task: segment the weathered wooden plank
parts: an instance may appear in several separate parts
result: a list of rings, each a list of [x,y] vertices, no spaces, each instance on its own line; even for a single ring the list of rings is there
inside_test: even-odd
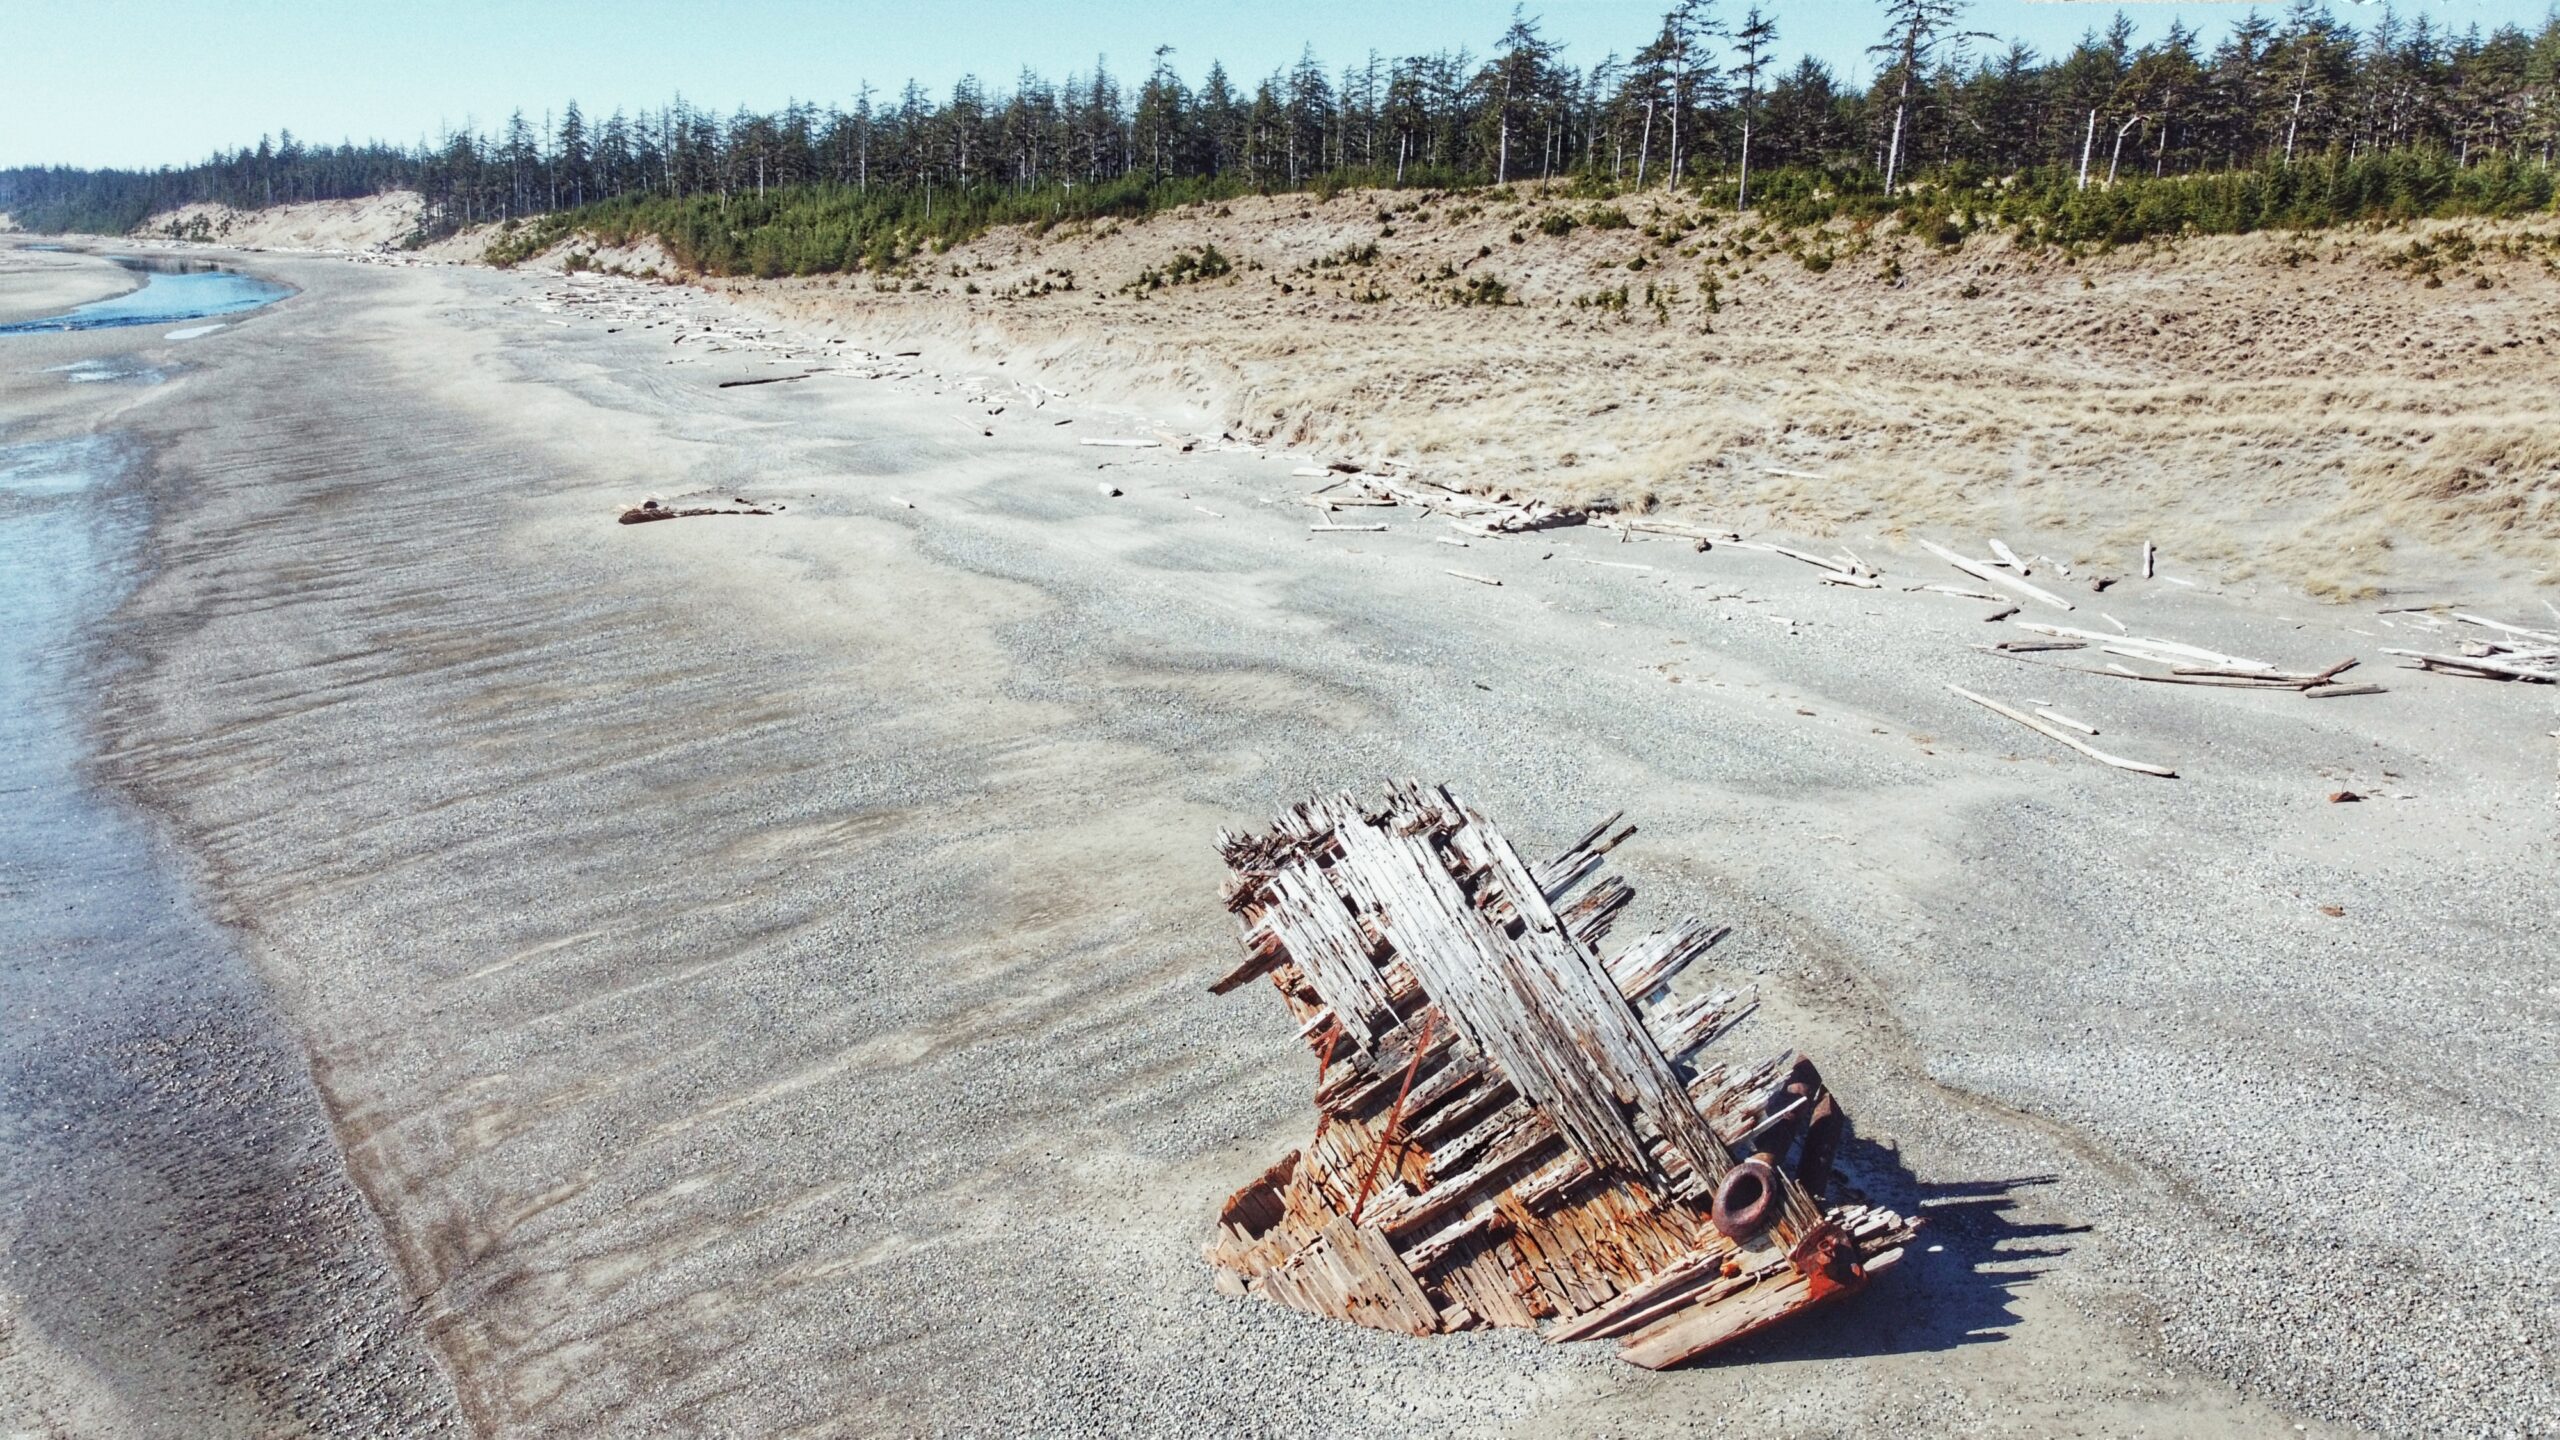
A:
[[[1350,1040],[1361,1049],[1370,1048],[1383,1018],[1393,1013],[1367,935],[1361,930],[1312,861],[1302,860],[1274,873],[1266,884],[1272,905],[1265,922],[1306,972],[1308,980],[1341,1021]]]
[[[1566,1056],[1551,1056],[1560,1071],[1576,1071],[1575,1055],[1590,1065],[1574,1079],[1606,1101],[1623,1091],[1631,1096],[1634,1109],[1654,1123],[1710,1186],[1721,1180],[1732,1161],[1691,1104],[1671,1066],[1606,975],[1592,952],[1569,937],[1510,842],[1470,809],[1469,822],[1482,829],[1500,880],[1526,922],[1515,962],[1507,966],[1522,1006],[1543,1011],[1546,1023],[1566,1027],[1552,1041],[1569,1048]]]
[[[1558,913],[1578,944],[1595,947],[1606,935],[1617,919],[1634,898],[1634,889],[1619,877],[1613,875],[1602,878]]]
[[[1691,1305],[1625,1339],[1620,1356],[1647,1369],[1663,1369],[1764,1327],[1849,1287],[1819,1292],[1810,1278],[1790,1270],[1711,1305]]]
[[[1729,927],[1713,927],[1694,919],[1684,919],[1668,930],[1656,932],[1632,943],[1606,966],[1620,993],[1633,1002],[1651,994],[1730,933]]]

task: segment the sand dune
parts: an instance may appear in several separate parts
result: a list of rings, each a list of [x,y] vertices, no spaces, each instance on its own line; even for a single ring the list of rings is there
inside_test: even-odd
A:
[[[2332,597],[2458,574],[2560,584],[2560,227],[2449,223],[2190,241],[2072,257],[1979,236],[1951,252],[1896,233],[1789,235],[1653,199],[1615,201],[1628,226],[1544,233],[1561,216],[1612,223],[1598,206],[1517,186],[1508,196],[1357,193],[1248,199],[1126,223],[1002,231],[914,263],[914,274],[720,283],[754,307],[871,336],[927,340],[1024,373],[1182,413],[1256,437],[1406,458],[1479,487],[1823,533],[1893,533],[1927,523],[2001,532],[2074,563],[2122,570],[2147,538],[2221,579],[2261,575]],[[1235,266],[1224,278],[1131,291],[1131,282],[1212,245]],[[1451,296],[1499,281],[1506,304],[1459,304]]]
[[[137,236],[159,239],[194,239],[248,250],[370,250],[395,246],[418,230],[425,213],[424,199],[412,191],[393,191],[361,199],[296,203],[246,211],[216,203],[201,202],[154,214],[136,232]]]

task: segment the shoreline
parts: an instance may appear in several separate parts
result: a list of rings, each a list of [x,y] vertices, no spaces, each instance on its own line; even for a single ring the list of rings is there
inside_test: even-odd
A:
[[[300,1042],[212,910],[213,893],[168,816],[141,809],[100,773],[109,764],[101,707],[123,676],[116,613],[144,580],[151,515],[141,448],[114,429],[50,441],[0,435],[0,545],[14,630],[0,645],[7,758],[0,771],[13,811],[1,824],[0,922],[13,952],[0,987],[10,1022],[0,1050],[0,1276],[0,1426],[48,1436],[188,1436],[452,1432],[435,1362],[410,1329],[375,1214],[352,1185]],[[99,355],[100,347],[75,343],[45,352]],[[25,399],[1,377],[0,398]]]
[[[42,317],[132,292],[145,283],[143,277],[104,258],[79,251],[32,249],[26,236],[0,237],[0,325]],[[104,237],[62,237],[72,243],[104,241]]]
[[[2530,940],[2446,930],[2442,895],[2403,874],[2446,850],[2445,816],[2488,810],[2510,866],[2542,866],[2514,691],[2408,675],[2361,711],[2038,676],[2059,700],[2195,765],[2176,785],[2111,775],[1933,697],[1940,673],[2014,696],[2025,672],[1971,653],[1972,612],[1826,590],[1782,557],[1572,531],[1473,545],[1456,563],[1506,581],[1491,591],[1445,581],[1431,529],[1309,536],[1285,464],[1250,455],[1096,454],[1057,432],[1114,434],[1115,417],[1072,400],[996,415],[947,375],[715,389],[775,364],[543,307],[541,278],[263,257],[306,291],[192,356],[191,392],[133,410],[159,461],[155,565],[117,624],[137,655],[102,719],[114,781],[177,824],[286,1015],[476,1429],[936,1427],[995,1412],[1057,1426],[1503,1429],[1603,1414],[1628,1433],[1685,1433],[1698,1413],[1747,1405],[1780,1430],[2263,1433],[2314,1413],[2419,1428],[2532,1406],[2532,1378],[2464,1373],[2397,1413],[2310,1355],[2384,1373],[2428,1332],[2323,1338],[2271,1320],[2266,1286],[2295,1314],[2342,1314],[2332,1253],[2244,1218],[2280,1214],[2297,1176],[2249,1163],[2271,1145],[2340,1165],[2370,1127],[2547,1166],[2548,1135],[2503,1133],[2537,1031],[2495,1008]],[[1867,1178],[1934,1216],[1921,1254],[1828,1324],[1759,1341],[1730,1366],[1639,1378],[1594,1352],[1489,1335],[1418,1345],[1213,1296],[1195,1254],[1217,1202],[1302,1122],[1307,1073],[1251,1007],[1200,993],[1229,956],[1207,836],[1303,790],[1411,771],[1452,779],[1531,840],[1570,835],[1618,803],[1645,827],[1624,863],[1667,903],[1734,920],[1729,962],[1764,991],[1769,1036],[1804,1042],[1867,1127]],[[2136,628],[2294,658],[2336,627],[2160,585],[2109,599]],[[699,491],[783,499],[775,517],[618,528],[614,505]],[[2377,1025],[2414,987],[2482,1038],[2458,1065]],[[2364,785],[2383,764],[2414,777],[2412,810],[2315,804],[2319,766]],[[2374,1267],[2358,1284],[2420,1288],[2475,1260],[2443,1247]],[[2471,1101],[2428,1107],[2338,1089],[2377,1067]],[[2289,1012],[2362,1048],[2318,1057],[2255,1024]],[[2156,1094],[2168,1058],[2217,1077],[2208,1111]],[[2366,974],[2338,934],[2403,955],[2410,977]],[[710,295],[666,294],[691,325],[739,322]],[[2203,1176],[2231,1188],[2202,1226],[2179,1198]],[[2262,937],[2248,966],[2203,947],[2231,925]],[[2234,883],[2167,904],[2199,864]],[[2337,1243],[2386,1254],[2352,1215]],[[2223,1030],[2188,1017],[2240,994]]]

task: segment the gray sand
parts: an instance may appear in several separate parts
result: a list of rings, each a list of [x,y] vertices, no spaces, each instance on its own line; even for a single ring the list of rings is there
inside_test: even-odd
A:
[[[0,245],[0,324],[53,315],[86,303],[117,297],[140,287],[145,277],[97,255],[70,251],[34,249],[22,244]]]
[[[951,386],[835,377],[718,391],[772,364],[528,307],[538,278],[260,258],[302,296],[171,354],[189,369],[149,398],[103,397],[154,456],[155,570],[123,614],[110,775],[175,823],[295,1033],[468,1416],[491,1433],[1696,1433],[1744,1413],[1759,1434],[2512,1432],[2554,1424],[2554,1094],[2552,694],[2388,670],[2372,613],[2134,583],[2068,617],[2314,666],[2356,652],[2391,694],[2325,702],[2045,672],[1973,651],[1984,606],[1940,596],[1824,590],[1790,560],[1580,532],[1451,548],[1402,514],[1387,535],[1309,535],[1288,460],[1078,448],[1119,424],[1063,408],[986,418]],[[1747,980],[1766,1001],[1736,1052],[1803,1043],[1857,1117],[1852,1174],[1931,1220],[1920,1252],[1850,1306],[1686,1372],[1655,1376],[1515,1333],[1406,1341],[1215,1296],[1197,1254],[1219,1200],[1305,1132],[1313,1064],[1268,996],[1205,994],[1234,951],[1209,837],[1306,791],[1398,773],[1448,780],[1539,849],[1621,805],[1645,828],[1619,857],[1652,914],[1695,910],[1737,927],[1696,983]],[[2122,753],[2176,763],[2177,782],[2108,772],[1945,693],[1945,681],[2089,718]],[[783,501],[783,515],[618,527],[618,504],[701,490]],[[13,368],[0,398],[68,428],[82,415]],[[1895,585],[1958,578],[1908,551],[1879,556]]]

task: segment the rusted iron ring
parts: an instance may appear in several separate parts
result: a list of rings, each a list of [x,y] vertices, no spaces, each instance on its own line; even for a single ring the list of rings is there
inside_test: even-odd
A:
[[[1729,1238],[1740,1240],[1765,1229],[1778,1208],[1780,1190],[1775,1170],[1765,1155],[1756,1155],[1731,1168],[1718,1188],[1710,1213],[1714,1228]]]

